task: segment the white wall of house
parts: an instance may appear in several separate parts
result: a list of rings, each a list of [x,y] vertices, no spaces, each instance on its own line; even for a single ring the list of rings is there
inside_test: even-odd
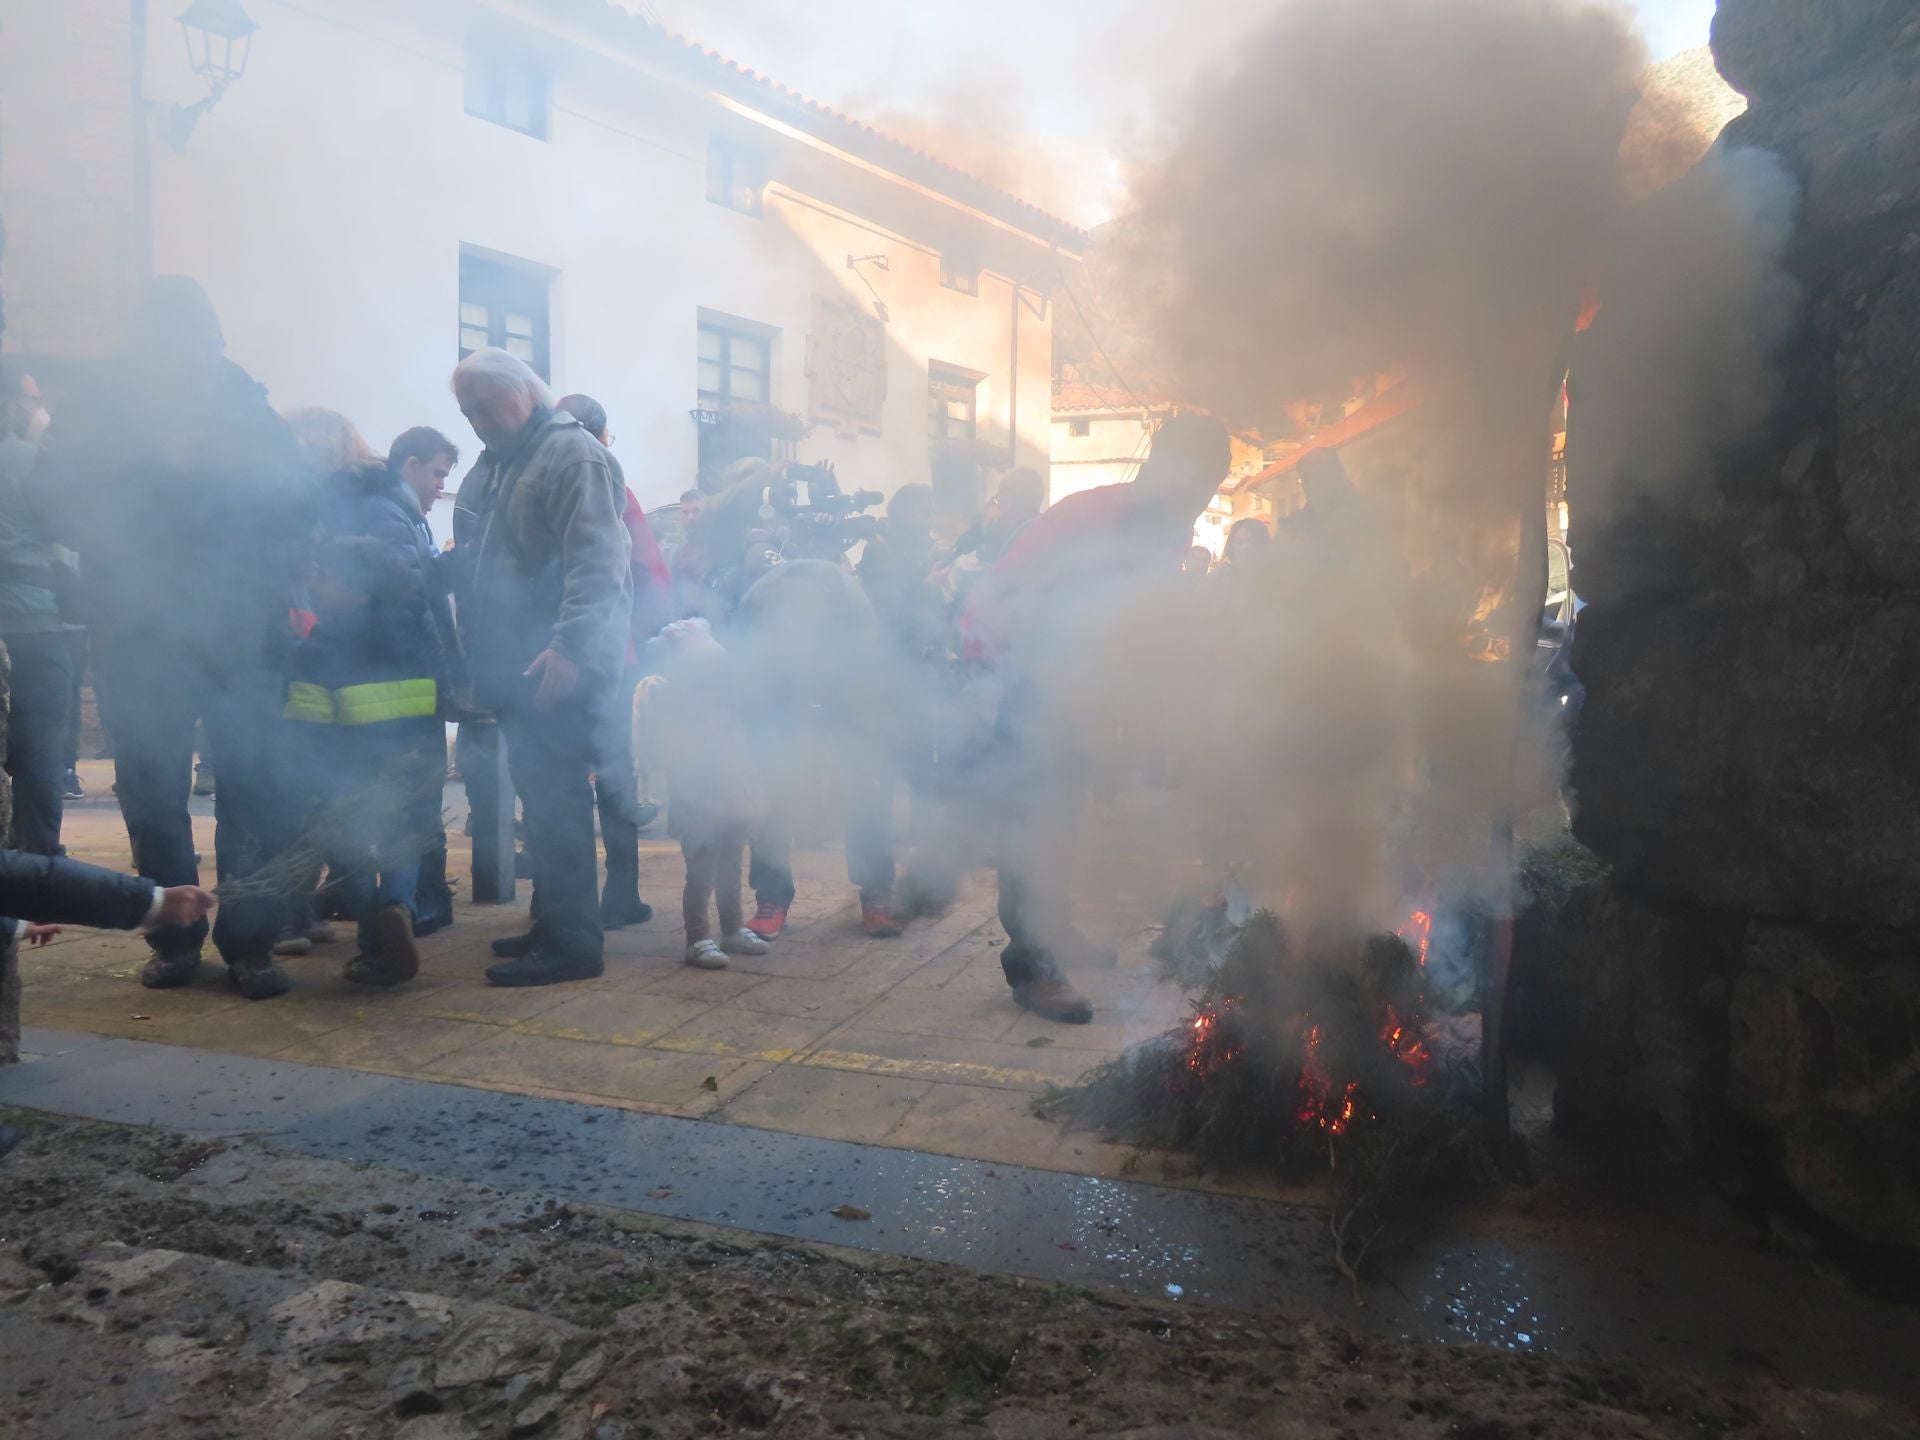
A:
[[[400,7],[371,0],[248,0],[259,30],[248,69],[177,155],[156,144],[152,175],[155,269],[199,278],[220,308],[232,357],[269,386],[277,406],[325,405],[348,413],[377,448],[409,424],[436,424],[472,452],[477,448],[447,390],[456,350],[462,248],[550,270],[552,384],[557,393],[584,389],[605,403],[628,480],[648,507],[675,499],[696,474],[696,327],[703,308],[772,330],[772,403],[787,411],[808,412],[807,343],[815,294],[844,295],[873,307],[847,256],[886,255],[890,268],[861,267],[888,307],[886,396],[879,436],[821,426],[797,445],[799,459],[834,461],[845,484],[885,490],[928,478],[927,365],[932,360],[978,373],[979,439],[1003,446],[1014,428],[1018,462],[1046,470],[1050,440],[1050,331],[1043,305],[1048,246],[762,120],[687,83],[532,27],[542,7],[421,0]],[[476,25],[544,58],[554,75],[549,139],[542,141],[464,113],[465,46]],[[708,141],[718,131],[775,155],[761,216],[743,214],[705,199]],[[150,96],[195,99],[175,38],[156,29],[147,63]],[[985,256],[977,298],[940,286],[942,248]],[[1033,280],[1020,315],[1014,351],[1015,280]]]
[[[1092,488],[1131,481],[1148,450],[1157,421],[1142,410],[1124,414],[1062,413],[1054,418],[1050,460],[1050,502]],[[1076,428],[1085,428],[1086,435],[1075,435]]]
[[[1049,495],[1050,503],[1083,490],[1133,481],[1159,426],[1172,410],[1164,409],[1126,411],[1061,411],[1054,415],[1051,448]],[[1260,471],[1265,462],[1256,438],[1235,433],[1231,438],[1232,463],[1229,477],[1206,512],[1197,519],[1193,539],[1218,557],[1231,524],[1250,515],[1270,521],[1274,511],[1270,500],[1239,491],[1240,481]]]

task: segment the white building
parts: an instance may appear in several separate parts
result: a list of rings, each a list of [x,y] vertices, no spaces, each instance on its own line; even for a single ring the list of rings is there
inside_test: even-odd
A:
[[[969,506],[991,468],[1049,465],[1052,285],[1087,239],[1067,223],[600,0],[244,0],[257,30],[246,67],[176,150],[165,140],[182,107],[203,97],[169,9],[127,26],[127,1],[78,0],[58,19],[43,0],[0,0],[10,86],[0,92],[0,206],[15,240],[5,283],[17,317],[8,348],[73,349],[35,295],[58,291],[62,253],[80,253],[86,206],[63,207],[54,180],[21,181],[36,134],[76,114],[62,68],[85,48],[127,42],[140,82],[129,111],[153,117],[130,154],[136,183],[150,193],[151,269],[199,278],[221,312],[232,356],[269,386],[277,406],[325,405],[348,413],[377,447],[410,424],[435,424],[473,450],[446,383],[460,354],[486,342],[518,351],[548,375],[557,393],[583,389],[604,402],[629,481],[650,508],[692,485],[699,463],[752,447],[834,462],[844,484],[885,490],[934,479],[955,510]],[[89,26],[84,42],[61,33],[62,22]],[[96,92],[112,65],[87,63]]]
[[[1067,366],[1054,391],[1049,493],[1050,502],[1083,490],[1132,481],[1161,424],[1185,408],[1169,401],[1136,396],[1119,388],[1092,383]],[[1268,497],[1244,492],[1245,482],[1267,463],[1258,436],[1230,432],[1232,468],[1218,495],[1195,525],[1194,542],[1219,557],[1230,524],[1249,515],[1271,521],[1274,512]]]

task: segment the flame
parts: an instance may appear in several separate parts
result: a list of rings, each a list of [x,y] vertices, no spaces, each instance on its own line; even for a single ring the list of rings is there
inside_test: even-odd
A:
[[[1433,923],[1432,913],[1416,908],[1396,934],[1414,949],[1419,966],[1425,968],[1427,961]]]

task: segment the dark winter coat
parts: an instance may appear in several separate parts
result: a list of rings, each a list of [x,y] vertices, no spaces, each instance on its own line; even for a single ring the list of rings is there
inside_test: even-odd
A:
[[[56,542],[80,551],[88,581],[85,618],[106,644],[166,655],[193,653],[227,665],[259,659],[262,647],[286,641],[288,606],[314,520],[314,489],[288,429],[268,404],[265,389],[227,360],[189,365],[150,357],[121,364],[91,391],[68,399],[47,433],[33,489]]]
[[[491,709],[525,700],[532,689],[523,672],[543,650],[551,649],[581,668],[590,687],[611,683],[625,659],[632,618],[631,542],[622,515],[626,499],[605,451],[570,414],[539,408],[518,436],[504,446],[485,450],[460,486],[455,513],[455,596],[477,707]]]
[[[907,654],[916,657],[945,656],[946,630],[944,608],[931,573],[937,557],[930,535],[900,532],[889,519],[866,545],[858,569],[859,578],[877,614]]]
[[[66,924],[125,930],[140,928],[154,905],[155,887],[151,881],[78,861],[11,850],[0,850],[0,914],[35,924]]]
[[[328,476],[319,487],[322,529],[330,534],[363,536],[374,539],[407,556],[424,580],[426,560],[433,554],[431,543],[422,533],[423,518],[414,492],[381,460],[369,459]]]
[[[445,572],[414,493],[383,461],[370,460],[331,475],[321,486],[322,535],[351,536],[375,540],[404,562],[408,579],[405,592],[381,598],[377,628],[388,633],[380,641],[385,654],[410,654],[420,673],[438,680],[444,710],[457,672],[458,645],[450,606]]]
[[[64,628],[57,594],[64,586],[59,555],[46,537],[45,523],[30,502],[28,487],[39,449],[22,438],[0,436],[0,635],[53,632]]]
[[[411,492],[381,462],[371,460],[329,475],[320,487],[319,589],[340,586],[361,597],[361,603],[320,612],[311,630],[293,648],[289,663],[285,718],[306,725],[330,726],[343,731],[392,726],[397,721],[430,722],[440,711],[440,694],[447,682],[446,657],[431,603],[431,549],[421,540],[416,524],[420,512]],[[343,554],[326,542],[335,540],[370,542],[375,549],[365,554]],[[326,575],[329,566],[345,567],[340,575]]]

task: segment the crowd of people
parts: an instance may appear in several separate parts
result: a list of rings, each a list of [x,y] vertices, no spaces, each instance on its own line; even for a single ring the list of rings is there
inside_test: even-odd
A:
[[[214,307],[191,280],[157,276],[132,353],[46,414],[26,377],[11,373],[0,457],[0,633],[12,656],[13,847],[56,867],[81,668],[91,672],[141,890],[110,889],[115,924],[139,909],[151,953],[140,979],[157,990],[191,982],[209,934],[236,992],[260,1000],[290,988],[279,959],[327,936],[330,916],[351,921],[358,943],[345,978],[368,985],[402,985],[419,971],[418,938],[454,920],[442,807],[448,722],[504,743],[533,885],[529,931],[495,941],[494,985],[545,985],[601,975],[606,931],[652,919],[640,892],[640,835],[656,807],[640,798],[636,749],[666,785],[670,831],[682,844],[686,963],[710,970],[777,945],[796,895],[790,849],[810,776],[836,772],[845,810],[847,867],[866,935],[883,938],[948,905],[966,869],[997,867],[1005,976],[1017,1003],[1063,1023],[1093,1016],[1067,971],[1098,948],[1073,928],[1067,890],[1081,788],[1072,737],[1044,723],[1045,690],[1074,614],[1148,575],[1183,571],[1194,522],[1228,469],[1228,438],[1215,421],[1186,415],[1163,425],[1135,480],[1045,503],[1041,476],[1012,470],[964,532],[943,538],[933,489],[902,485],[877,523],[856,524],[829,471],[742,459],[681,497],[684,536],[668,561],[619,466],[605,408],[585,394],[556,399],[529,366],[503,350],[478,350],[452,370],[452,393],[481,447],[453,498],[451,546],[437,548],[427,518],[460,464],[461,444],[432,427],[410,428],[377,454],[345,415],[313,409],[276,413],[262,388],[227,358]],[[201,891],[189,807],[196,747],[211,753],[216,779],[215,892]],[[896,867],[893,815],[899,786],[912,792],[916,855]],[[1269,535],[1236,525],[1220,574],[1250,565]],[[460,762],[474,798],[486,768]]]

